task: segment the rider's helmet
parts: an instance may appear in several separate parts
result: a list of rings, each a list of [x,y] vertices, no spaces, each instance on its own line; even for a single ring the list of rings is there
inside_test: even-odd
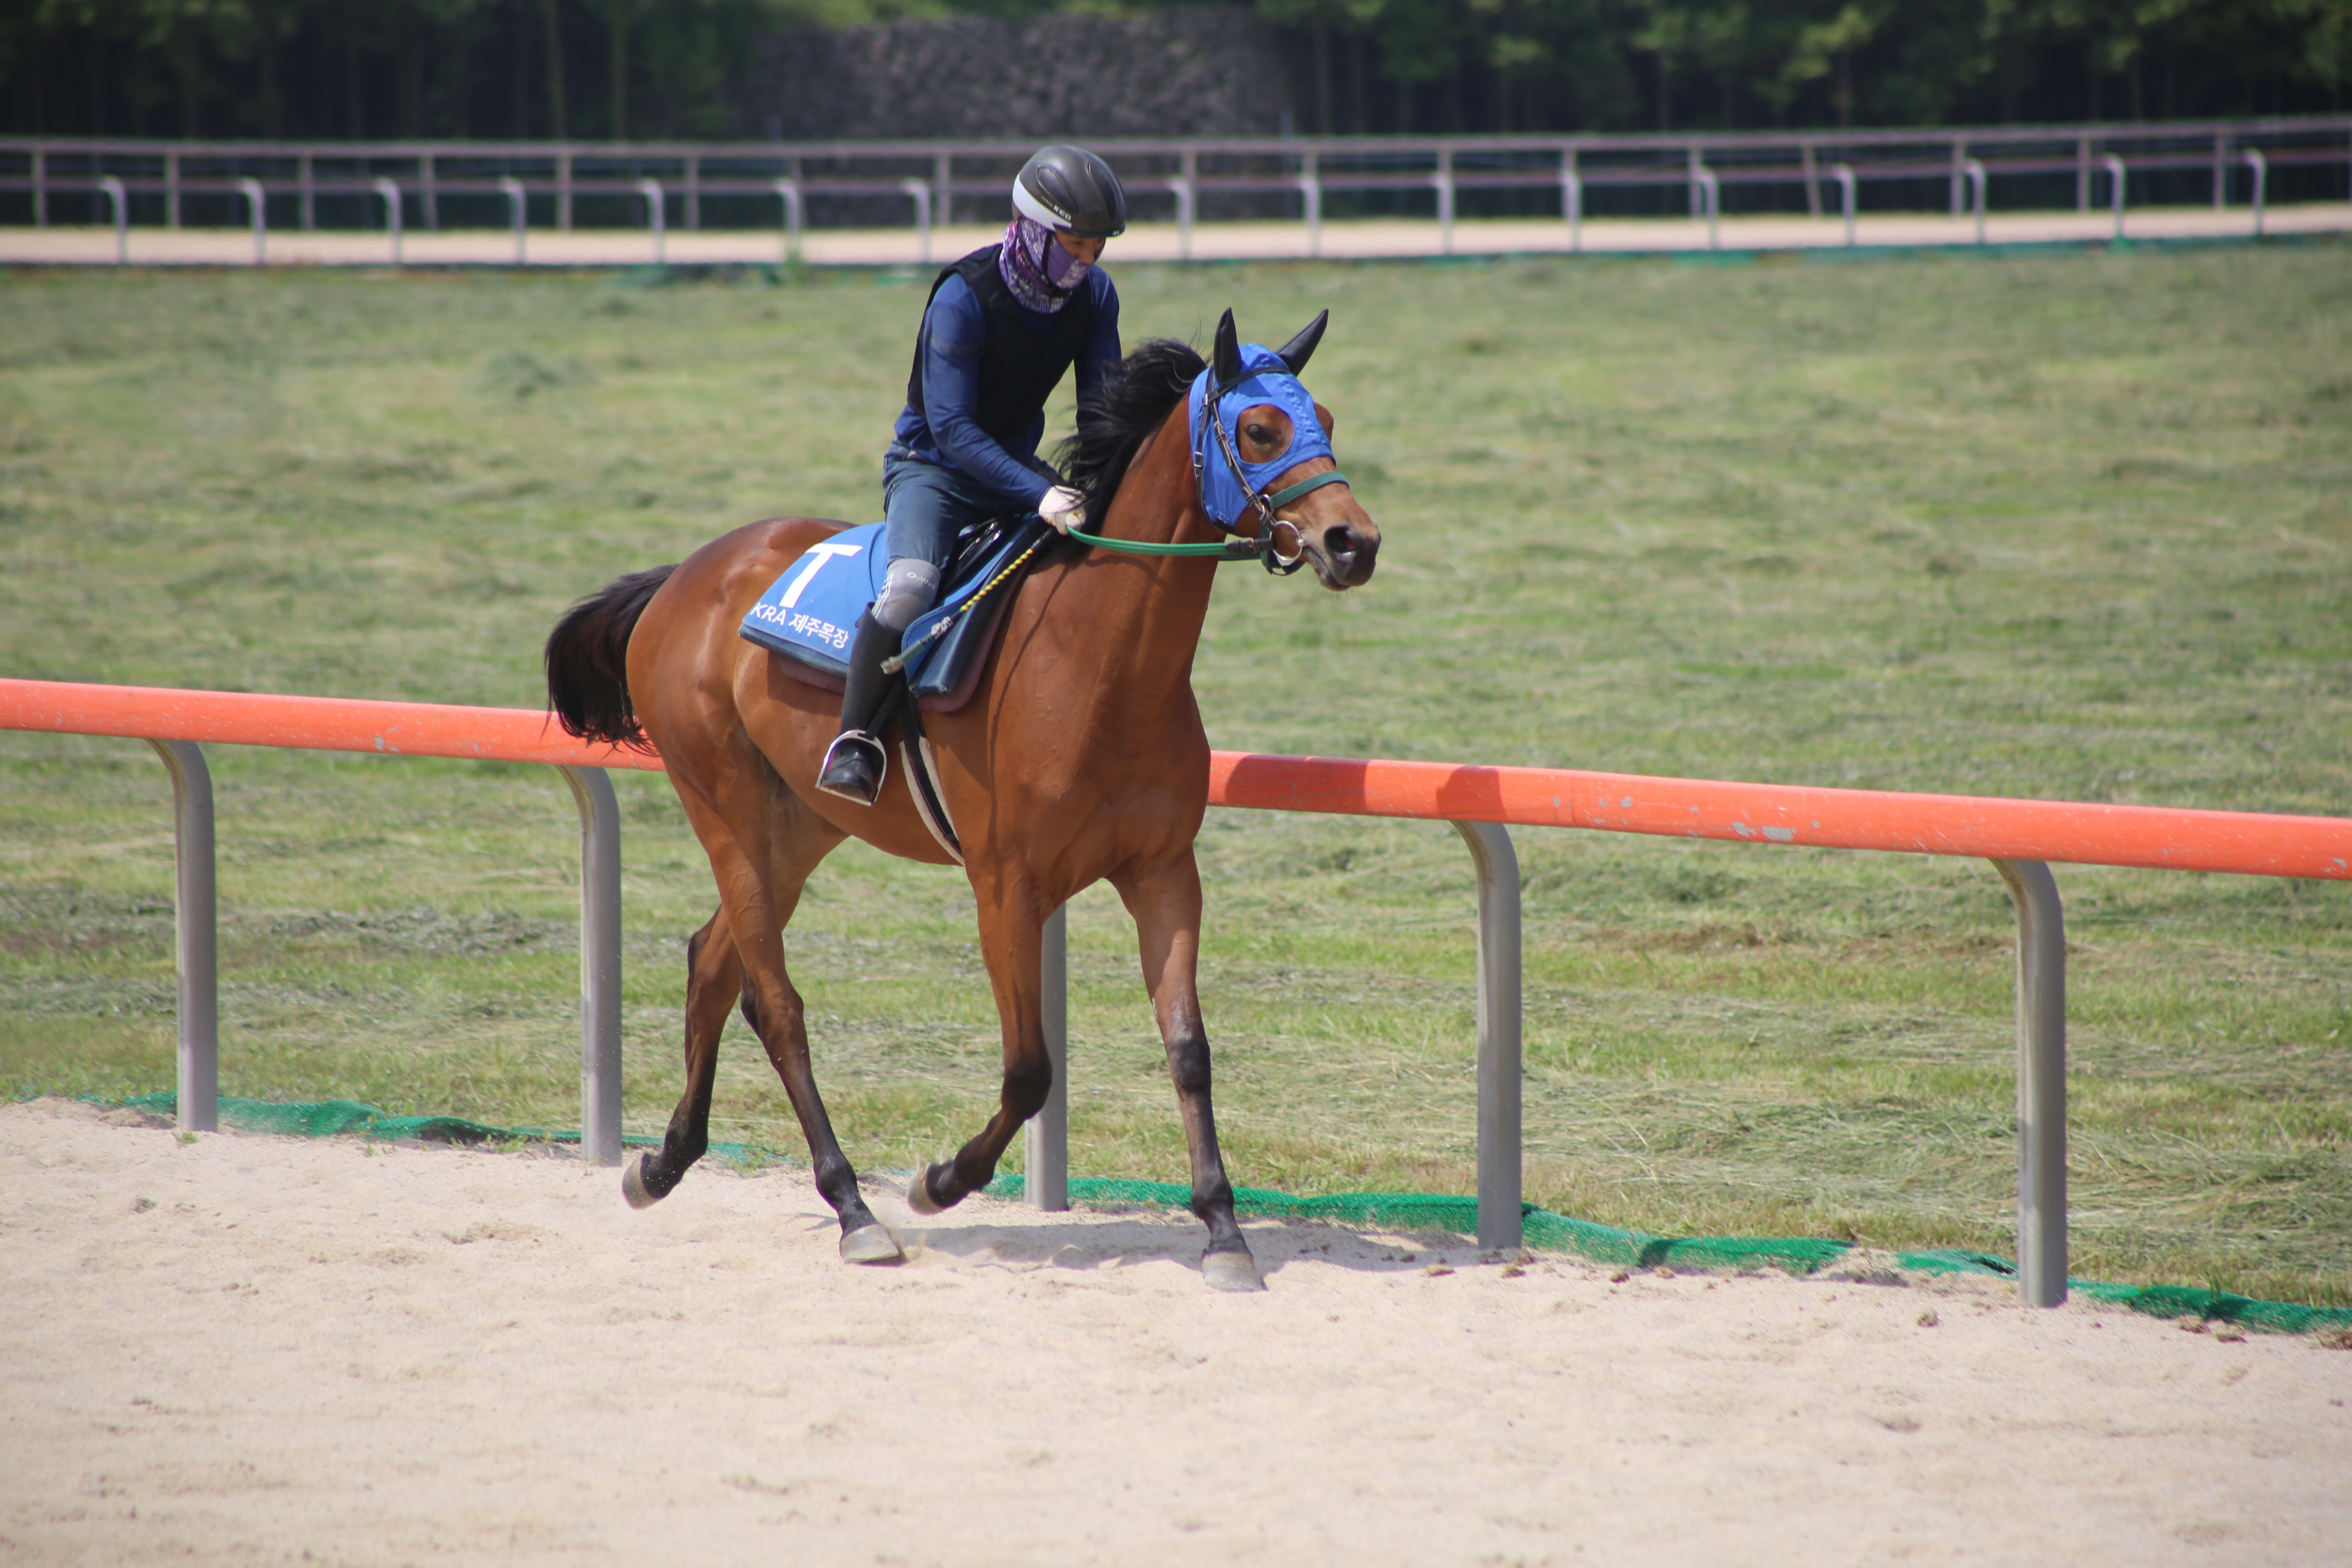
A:
[[[1108,164],[1097,155],[1079,148],[1057,144],[1043,148],[1029,159],[1017,175],[1013,193],[1015,208],[1024,216],[1055,232],[1082,237],[1105,239],[1121,235],[1127,224],[1127,204],[1123,187]]]

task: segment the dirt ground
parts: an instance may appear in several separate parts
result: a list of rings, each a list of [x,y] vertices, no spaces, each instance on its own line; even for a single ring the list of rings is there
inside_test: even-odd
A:
[[[1464,219],[1453,226],[1450,250],[1462,256],[1565,252],[1576,246],[1591,252],[1827,249],[1847,244],[1842,219],[1782,215],[1726,217],[1712,237],[1704,220],[1592,219],[1573,235],[1560,218]],[[1139,223],[1111,247],[1110,264],[1194,259],[1411,258],[1444,254],[1449,239],[1434,220],[1364,219],[1328,222],[1312,237],[1304,222],[1245,221],[1198,225],[1188,246],[1173,224]],[[1001,237],[1002,223],[939,227],[926,243],[916,228],[808,231],[802,247],[805,260],[821,265],[919,265],[952,258]],[[169,228],[133,226],[124,247],[131,264],[243,266],[257,260],[252,231],[234,226]],[[565,232],[533,229],[520,259],[535,266],[641,266],[657,259],[654,237],[646,230],[586,229]],[[261,251],[268,265],[382,266],[392,258],[390,237],[382,231],[272,230]],[[86,265],[113,262],[118,253],[110,228],[54,224],[45,228],[0,226],[0,263]],[[783,237],[779,230],[672,230],[663,237],[658,257],[673,265],[775,264],[783,258]],[[2102,243],[2115,235],[2112,215],[2104,209],[2091,212],[2010,212],[1989,215],[1984,238],[1989,244]],[[519,259],[510,230],[409,230],[403,236],[401,258],[408,265],[511,265]],[[2251,235],[2254,218],[2248,208],[2139,208],[2126,214],[2126,235],[2141,239],[2221,238]],[[1865,246],[1968,246],[1978,240],[1973,217],[1891,212],[1860,218],[1854,242]],[[2352,231],[2352,205],[2328,202],[2271,206],[2264,229],[2274,236]]]
[[[2352,1537],[2352,1352],[2297,1338],[2202,1332],[2087,1303],[2033,1311],[1992,1280],[1905,1279],[1850,1262],[1840,1278],[1632,1276],[1559,1259],[1500,1266],[1457,1241],[1277,1222],[1249,1227],[1270,1290],[1240,1298],[1204,1289],[1189,1215],[1039,1213],[984,1199],[919,1224],[893,1195],[875,1201],[910,1254],[899,1268],[850,1269],[803,1169],[701,1169],[653,1211],[625,1209],[615,1173],[543,1154],[171,1132],[80,1104],[45,1100],[0,1109],[0,1563],[595,1563],[651,1556],[732,1563],[1673,1563],[2342,1562]]]

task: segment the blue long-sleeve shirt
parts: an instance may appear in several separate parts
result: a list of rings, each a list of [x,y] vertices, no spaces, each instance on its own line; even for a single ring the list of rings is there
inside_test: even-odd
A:
[[[954,468],[1024,507],[1034,510],[1059,478],[1036,454],[1045,429],[1042,411],[1013,446],[1000,444],[976,423],[981,363],[988,335],[985,308],[961,277],[950,275],[938,289],[924,317],[919,348],[924,410],[905,407],[893,430],[897,442],[919,458]],[[1088,395],[1120,358],[1118,297],[1108,273],[1097,265],[1087,278],[1094,317],[1092,333],[1076,361],[1078,394]],[[1014,310],[1024,325],[1042,334],[1052,329],[1055,317],[1017,306]]]

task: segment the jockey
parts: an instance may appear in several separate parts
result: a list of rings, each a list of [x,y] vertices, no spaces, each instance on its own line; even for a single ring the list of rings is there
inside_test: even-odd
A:
[[[886,753],[870,726],[888,685],[879,667],[898,649],[906,627],[934,603],[961,531],[1007,511],[1034,512],[1064,534],[1081,519],[1080,498],[1036,453],[1044,432],[1044,403],[1074,364],[1081,398],[1094,391],[1120,359],[1117,292],[1097,262],[1106,243],[1127,226],[1124,188],[1103,160],[1076,147],[1055,145],[1040,150],[1022,167],[1012,192],[1015,213],[1001,241],[972,253],[939,274],[922,318],[904,408],[883,461],[887,569],[879,597],[857,624],[845,688],[840,732],[825,755],[816,787],[840,798],[872,805],[886,776]]]

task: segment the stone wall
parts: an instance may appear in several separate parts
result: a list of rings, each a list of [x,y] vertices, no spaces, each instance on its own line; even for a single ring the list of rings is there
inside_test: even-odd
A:
[[[763,44],[736,94],[737,126],[748,137],[792,140],[940,139],[1030,139],[1272,134],[1277,131],[1285,98],[1279,60],[1255,15],[1236,5],[1177,6],[1125,17],[1058,12],[1019,21],[971,16],[782,34]]]

